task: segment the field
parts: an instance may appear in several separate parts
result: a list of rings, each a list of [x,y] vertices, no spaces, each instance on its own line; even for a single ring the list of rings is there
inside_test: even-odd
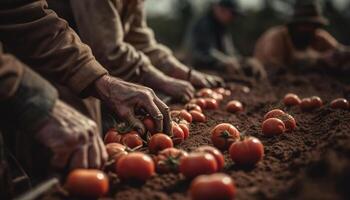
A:
[[[244,168],[234,165],[226,152],[224,152],[226,164],[224,172],[232,177],[237,187],[237,200],[258,199],[350,199],[350,193],[349,189],[350,179],[350,111],[330,109],[329,102],[333,99],[346,96],[350,86],[340,80],[340,77],[324,73],[310,74],[297,74],[281,72],[274,74],[269,82],[250,82],[251,91],[247,93],[243,91],[240,84],[228,83],[227,87],[231,89],[232,95],[221,102],[220,109],[204,112],[208,119],[206,123],[192,123],[190,129],[190,137],[177,147],[190,151],[202,145],[211,144],[210,137],[210,130],[216,125],[223,122],[230,123],[236,126],[240,132],[259,138],[265,146],[265,158],[254,168]],[[182,175],[174,174],[157,175],[148,180],[145,184],[126,184],[120,181],[114,174],[110,174],[111,180],[111,191],[105,199],[132,200],[157,200],[166,199],[181,200],[190,199],[187,192],[190,184]],[[296,130],[273,137],[266,137],[262,135],[261,126],[264,114],[274,108],[281,108],[294,116],[297,122]],[[317,95],[323,99],[325,105],[320,109],[304,113],[299,107],[286,108],[282,103],[283,96],[289,92],[293,92],[302,97],[307,97]],[[241,101],[244,105],[245,111],[239,114],[231,114],[225,111],[226,102],[233,99]],[[66,193],[60,190],[52,189],[44,195],[41,199],[67,199]],[[172,108],[179,108],[181,105],[173,105]]]

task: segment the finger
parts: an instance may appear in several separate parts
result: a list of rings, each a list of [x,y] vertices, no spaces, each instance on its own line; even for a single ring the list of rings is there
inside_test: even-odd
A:
[[[89,145],[88,150],[88,166],[89,168],[98,169],[101,167],[101,163],[100,150],[98,143],[96,139],[96,137],[94,137]]]
[[[170,108],[163,102],[157,97],[156,97],[154,102],[158,107],[163,116],[163,133],[167,134],[168,135],[172,135],[171,117],[170,116]]]
[[[126,116],[126,119],[130,126],[135,130],[137,130],[137,131],[140,135],[144,135],[146,131],[145,127],[142,122],[138,119],[136,117],[133,112],[130,111]]]
[[[54,168],[59,169],[64,169],[68,163],[70,156],[70,154],[66,152],[62,153],[58,153],[54,154],[54,155],[51,160],[51,164]]]
[[[164,117],[162,113],[158,107],[153,100],[152,100],[148,98],[148,99],[142,102],[142,106],[148,113],[153,118],[155,125],[155,129],[157,132],[161,132],[163,129],[163,117]],[[155,95],[154,99],[158,98]]]
[[[70,165],[70,169],[84,168],[88,168],[88,155],[87,157],[88,146],[86,145],[79,147],[76,152],[73,153],[72,158]]]
[[[108,160],[108,155],[104,144],[101,138],[99,137],[98,136],[97,140],[100,151],[101,163],[101,167],[105,166],[104,165]]]

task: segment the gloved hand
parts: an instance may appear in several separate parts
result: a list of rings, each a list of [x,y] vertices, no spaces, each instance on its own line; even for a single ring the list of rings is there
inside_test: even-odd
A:
[[[196,87],[202,88],[206,88],[219,87],[224,85],[224,83],[223,79],[217,76],[213,75],[211,75],[199,72],[195,70],[192,70],[190,79],[189,81]]]
[[[262,80],[267,78],[267,74],[264,68],[264,67],[257,59],[253,58],[248,58],[242,66],[242,69],[245,75],[249,77],[252,77],[259,80]]]
[[[168,95],[177,100],[186,101],[184,102],[188,101],[194,97],[194,94],[195,90],[191,84],[189,82],[167,76],[157,69],[153,67],[152,67],[148,69],[148,71],[144,73],[141,82],[141,84],[164,93]]]
[[[155,126],[156,132],[161,132],[166,134],[171,135],[171,120],[169,112],[169,107],[160,100],[155,94],[152,89],[131,83],[123,81],[119,79],[106,75],[95,81],[94,95],[101,100],[114,112],[121,118],[126,120],[130,125],[142,135],[145,133],[145,128],[143,124],[134,114],[142,110],[147,112],[153,119]]]
[[[54,168],[61,169],[68,167],[71,169],[80,168],[101,168],[107,160],[107,153],[98,131],[97,126],[94,122],[64,103],[58,100],[55,104],[49,119],[44,122],[35,135],[35,139],[48,148],[53,152],[53,156],[51,160],[51,163]]]

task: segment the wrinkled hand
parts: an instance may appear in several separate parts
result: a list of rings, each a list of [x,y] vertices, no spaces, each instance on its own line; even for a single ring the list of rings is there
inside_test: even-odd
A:
[[[57,101],[49,118],[35,135],[36,139],[45,146],[49,148],[54,153],[51,162],[52,166],[58,169],[62,169],[68,166],[70,169],[81,168],[101,168],[107,160],[107,153],[103,143],[99,135],[97,125],[92,121],[61,101]]]
[[[267,76],[267,74],[265,70],[263,65],[256,59],[252,58],[248,58],[250,59],[247,59],[245,64],[244,64],[242,68],[246,76],[256,78],[254,79],[262,80],[266,78]]]
[[[191,73],[190,82],[196,87],[202,88],[206,88],[219,87],[224,85],[224,83],[223,79],[217,76],[213,75],[206,74],[193,70]]]
[[[163,92],[177,100],[184,101],[182,102],[187,102],[193,98],[194,96],[195,89],[193,87],[189,82],[177,79],[171,78],[169,77],[166,84],[163,85],[161,91],[163,91]]]
[[[238,60],[234,58],[229,58],[231,59],[227,59],[223,64],[226,69],[226,70],[231,76],[234,75],[242,75],[242,72],[241,65]]]
[[[142,135],[145,133],[145,128],[143,124],[135,115],[138,111],[143,110],[147,112],[153,119],[155,123],[155,128],[157,132],[162,132],[171,135],[171,121],[168,106],[165,104],[157,97],[152,89],[138,85],[123,81],[119,79],[109,76],[105,75],[99,79],[95,82],[95,92],[96,97],[103,101],[114,112],[121,118],[126,120],[130,125]]]

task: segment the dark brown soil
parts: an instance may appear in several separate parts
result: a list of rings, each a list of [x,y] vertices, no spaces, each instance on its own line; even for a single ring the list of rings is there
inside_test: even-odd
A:
[[[319,74],[287,75],[279,73],[270,83],[254,83],[251,92],[247,94],[241,91],[241,87],[233,84],[229,85],[233,92],[231,98],[226,98],[221,105],[221,109],[205,112],[208,118],[207,123],[197,123],[191,125],[191,137],[178,147],[190,151],[201,145],[212,144],[209,137],[211,128],[222,122],[232,123],[242,132],[259,138],[265,146],[265,157],[256,167],[249,169],[243,169],[234,165],[228,157],[228,153],[224,151],[227,164],[224,172],[230,175],[234,180],[238,189],[237,198],[241,200],[254,199],[350,199],[350,111],[334,110],[327,105],[331,100],[338,97],[344,97],[344,91],[348,88],[347,84],[329,76]],[[189,199],[187,192],[190,182],[177,174],[168,174],[166,175],[158,175],[141,185],[132,185],[119,182],[118,178],[113,178],[111,191],[107,199],[130,200],[156,200],[165,199],[182,200]],[[297,121],[297,130],[279,136],[268,138],[261,135],[261,123],[264,114],[272,108],[282,108],[294,116]],[[298,107],[288,108],[284,107],[281,100],[287,92],[294,92],[303,97],[318,95],[324,100],[325,104],[323,108],[309,112],[302,112]],[[245,106],[245,111],[240,114],[229,114],[223,109],[226,102],[232,99],[240,100]],[[43,198],[58,196],[55,191]]]

